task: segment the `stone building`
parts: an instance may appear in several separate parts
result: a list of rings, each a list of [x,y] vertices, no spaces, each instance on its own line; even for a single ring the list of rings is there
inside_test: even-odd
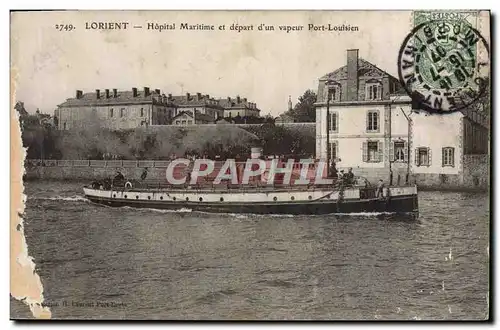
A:
[[[106,127],[112,129],[129,129],[145,125],[169,125],[176,111],[176,105],[165,96],[159,89],[151,90],[147,86],[142,90],[133,87],[131,91],[119,91],[116,89],[106,89],[102,91],[96,88],[95,92],[85,93],[78,89],[74,98],[68,99],[57,107],[54,114],[55,122],[57,122],[57,128],[61,130],[82,129],[94,125],[101,127]]]
[[[191,114],[195,111],[204,115],[206,115],[213,119],[212,122],[224,116],[224,108],[219,104],[218,100],[210,97],[210,95],[203,95],[200,93],[196,93],[194,96],[189,93],[184,94],[186,95],[174,96],[168,93],[168,100],[176,104],[177,108],[175,115],[176,116],[182,112],[190,112]]]
[[[316,159],[326,159],[328,147],[331,159],[336,159],[337,168],[342,169],[352,167],[356,175],[365,176],[371,181],[381,178],[388,182],[391,171],[394,183],[405,181],[408,173],[410,178],[420,184],[439,187],[483,186],[487,183],[488,123],[484,113],[473,111],[456,112],[445,115],[434,115],[413,108],[411,100],[401,88],[398,79],[369,62],[358,57],[358,49],[347,50],[346,65],[320,78],[318,88],[318,99],[316,105]],[[329,117],[327,121],[326,102],[330,96]]]
[[[172,119],[172,125],[179,126],[193,125],[206,124],[215,124],[215,119],[210,115],[202,113],[198,110],[196,110],[193,116],[193,111],[185,111],[179,112],[179,114]]]
[[[260,109],[258,109],[256,103],[250,102],[245,98],[241,98],[239,95],[235,98],[228,97],[225,99],[219,99],[219,104],[223,107],[224,111],[224,117],[238,117],[236,116],[245,117],[260,117]]]

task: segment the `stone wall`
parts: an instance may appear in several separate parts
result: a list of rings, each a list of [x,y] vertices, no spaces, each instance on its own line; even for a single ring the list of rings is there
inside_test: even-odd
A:
[[[489,156],[485,154],[479,155],[464,155],[463,162],[463,185],[475,189],[488,190],[490,181],[490,171]]]

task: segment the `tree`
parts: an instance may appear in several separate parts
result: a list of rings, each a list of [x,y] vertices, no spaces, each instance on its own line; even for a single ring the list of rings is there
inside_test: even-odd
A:
[[[291,111],[287,111],[286,114],[292,117],[295,122],[315,122],[316,118],[315,117],[316,111],[314,105],[317,100],[317,96],[315,92],[311,90],[306,90],[303,95],[299,97],[299,101],[294,107]]]

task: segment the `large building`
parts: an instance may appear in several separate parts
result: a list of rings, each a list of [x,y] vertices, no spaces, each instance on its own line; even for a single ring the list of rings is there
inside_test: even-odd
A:
[[[210,97],[210,95],[203,95],[199,93],[192,95],[189,93],[184,94],[186,95],[174,96],[168,93],[168,100],[172,102],[177,105],[177,111],[175,114],[176,116],[183,112],[190,112],[192,115],[193,111],[194,111],[210,117],[214,121],[224,116],[224,108],[219,104],[218,100]]]
[[[258,109],[256,103],[250,102],[246,98],[242,98],[238,96],[234,98],[228,97],[225,99],[219,99],[219,104],[223,107],[224,111],[224,117],[238,117],[236,116],[245,117],[259,117],[260,113],[260,109]]]
[[[316,158],[326,159],[329,147],[331,159],[336,159],[337,168],[343,169],[352,167],[356,175],[364,176],[372,180],[379,178],[388,181],[392,169],[394,182],[406,179],[407,172],[418,183],[429,185],[440,184],[459,186],[472,179],[475,185],[483,185],[488,178],[484,171],[484,161],[487,157],[477,157],[488,153],[488,126],[486,116],[480,112],[474,111],[455,112],[447,115],[434,115],[414,109],[411,100],[402,89],[397,79],[368,61],[358,57],[358,49],[347,50],[346,65],[320,78],[318,88],[318,99],[316,105]],[[329,117],[327,121],[327,97],[330,97]]]
[[[184,111],[177,113],[179,114],[172,119],[172,125],[179,126],[195,125],[206,124],[213,124],[217,121],[213,117],[207,114],[201,113],[200,111],[196,110],[193,115],[193,111]],[[221,118],[223,117],[218,117]]]
[[[78,128],[85,128],[91,125],[96,125],[113,129],[129,129],[145,125],[165,125],[170,124],[172,118],[176,112],[176,105],[163,94],[159,89],[151,90],[146,86],[142,91],[135,88],[129,91],[119,91],[116,89],[106,89],[102,91],[98,89],[90,93],[84,93],[78,89],[74,98],[67,99],[66,101],[59,105],[54,114],[54,118],[59,130],[68,130]]]

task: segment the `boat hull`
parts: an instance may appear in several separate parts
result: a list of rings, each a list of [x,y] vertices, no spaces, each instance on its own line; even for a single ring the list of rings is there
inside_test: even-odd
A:
[[[406,194],[402,194],[395,196],[387,196],[379,198],[366,198],[334,199],[324,198],[317,200],[283,201],[258,201],[246,202],[248,198],[230,202],[222,201],[217,202],[211,201],[198,201],[198,198],[192,198],[191,201],[181,200],[163,200],[142,198],[138,198],[139,194],[136,199],[119,197],[124,195],[116,196],[112,190],[109,194],[96,193],[89,189],[85,189],[86,197],[92,202],[113,207],[125,207],[163,209],[173,210],[186,209],[196,211],[218,213],[240,213],[263,214],[292,214],[294,215],[305,214],[366,213],[382,212],[399,213],[409,213],[418,214],[418,199],[415,187],[415,193]],[[135,192],[129,190],[128,195],[133,195]]]

